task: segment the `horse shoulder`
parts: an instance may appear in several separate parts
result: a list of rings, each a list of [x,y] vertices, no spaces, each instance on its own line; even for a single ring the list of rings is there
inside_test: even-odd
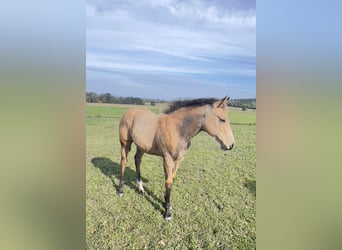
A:
[[[180,137],[177,129],[176,118],[170,115],[165,115],[160,118],[159,123],[159,137],[161,137],[157,139],[161,142],[159,142],[163,147],[165,152],[170,153],[175,159],[175,156],[179,154],[181,139]]]

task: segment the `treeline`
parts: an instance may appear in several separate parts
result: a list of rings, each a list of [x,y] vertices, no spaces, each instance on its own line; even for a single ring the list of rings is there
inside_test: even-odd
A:
[[[116,97],[111,95],[110,93],[98,94],[94,92],[86,92],[86,102],[89,103],[103,103],[122,104],[128,104],[141,105],[145,105],[146,102],[150,103],[151,105],[155,105],[157,101],[158,102],[163,102],[163,101],[159,99],[153,100],[155,99],[144,99],[137,97]]]
[[[256,109],[256,98],[252,98],[248,99],[233,99],[229,100],[228,105],[229,106],[242,108],[242,110],[251,109]]]
[[[159,99],[155,99],[147,98],[149,99],[144,99],[137,97],[116,97],[111,95],[110,93],[98,94],[94,92],[86,92],[86,102],[91,103],[104,103],[123,104],[127,104],[144,105],[147,103],[154,106],[157,103],[165,103],[165,100]],[[230,99],[228,103],[228,106],[242,108],[242,110],[251,109],[256,109],[256,100],[255,98],[252,98],[248,99]]]
[[[120,97],[112,96],[110,93],[100,94],[99,95],[94,92],[87,92],[86,95],[86,102],[97,103],[113,103],[124,104],[128,104],[145,105],[145,104],[144,100],[138,97]]]

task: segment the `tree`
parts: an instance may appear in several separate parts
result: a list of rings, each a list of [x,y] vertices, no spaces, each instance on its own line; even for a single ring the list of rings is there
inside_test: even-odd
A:
[[[155,101],[152,100],[150,103],[151,106],[155,106],[156,105]]]
[[[99,99],[97,94],[93,92],[88,93],[87,91],[86,96],[86,102],[95,103],[99,102]]]
[[[106,94],[101,94],[99,97],[100,101],[103,103],[112,103],[112,97],[110,93],[104,93]]]
[[[242,111],[246,111],[247,110],[247,106],[248,105],[244,104],[242,106]]]

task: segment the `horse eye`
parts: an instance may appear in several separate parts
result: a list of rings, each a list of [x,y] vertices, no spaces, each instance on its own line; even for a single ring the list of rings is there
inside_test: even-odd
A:
[[[219,118],[220,122],[224,123],[225,121],[225,119]]]

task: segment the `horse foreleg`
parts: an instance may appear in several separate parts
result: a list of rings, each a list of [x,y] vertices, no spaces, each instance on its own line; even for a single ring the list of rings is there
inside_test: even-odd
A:
[[[180,156],[179,156],[177,160],[175,162],[175,166],[172,173],[173,183],[176,177],[176,174],[180,166],[184,159],[184,155]]]
[[[165,183],[165,197],[164,195],[165,201],[165,211],[164,218],[167,220],[171,220],[172,218],[170,211],[171,209],[170,199],[171,191],[173,183],[173,172],[175,164],[171,157],[167,157],[169,156],[165,157],[164,158],[164,163]]]
[[[138,187],[140,192],[144,193],[145,191],[143,187],[143,183],[141,179],[141,174],[140,170],[141,160],[144,153],[143,151],[139,150],[139,148],[137,148],[137,151],[134,157],[135,161],[136,170],[137,180]]]

